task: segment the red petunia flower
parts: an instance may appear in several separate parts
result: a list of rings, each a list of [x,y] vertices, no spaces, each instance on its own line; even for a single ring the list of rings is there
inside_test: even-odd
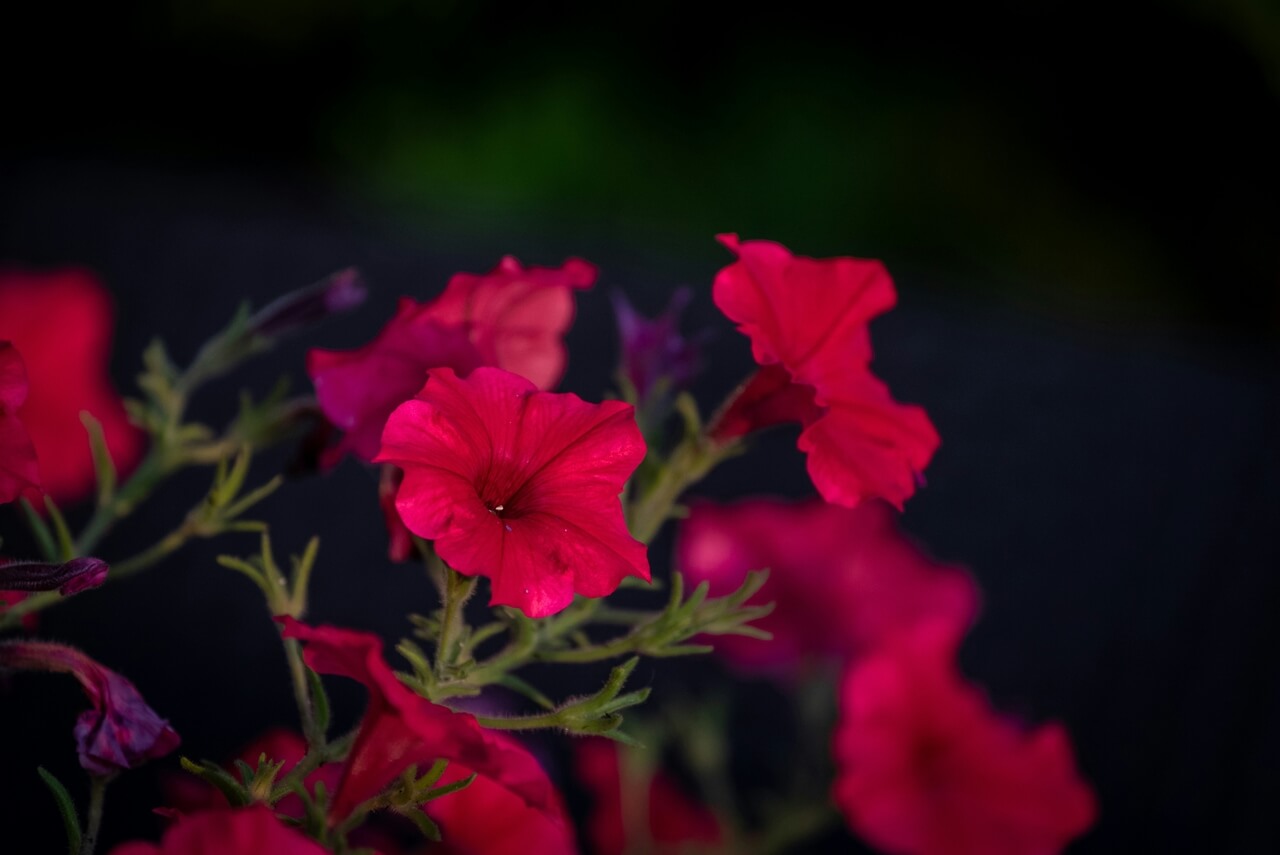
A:
[[[870,373],[871,348],[867,325],[872,318],[892,307],[896,298],[890,278],[879,262],[852,258],[816,259],[794,256],[784,246],[766,241],[739,242],[736,235],[721,235],[720,240],[740,258],[719,272],[713,285],[715,304],[751,339],[754,359],[762,367],[713,427],[714,434],[723,440],[780,422],[799,421],[804,427],[797,446],[807,454],[810,478],[826,500],[851,507],[867,497],[882,497],[899,507],[910,496],[939,442],[935,429],[921,408],[894,402],[885,386]]]
[[[555,814],[531,807],[499,782],[490,777],[478,776],[465,789],[427,803],[426,811],[438,824],[442,833],[442,847],[430,851],[445,855],[575,855],[578,851],[572,826],[562,805]],[[466,769],[451,764],[439,782],[441,786],[463,778],[470,774]],[[518,742],[500,733],[489,733],[490,738],[507,745],[512,752],[527,753]]]
[[[166,830],[159,844],[136,841],[115,846],[108,855],[248,855],[327,855],[328,850],[298,831],[281,823],[269,808],[260,805],[236,809],[227,808],[208,810],[182,817]]]
[[[618,498],[626,481],[646,454],[632,406],[614,400],[592,405],[571,394],[539,392],[530,381],[500,369],[480,368],[463,380],[446,368],[435,372],[416,398],[400,406],[388,420],[378,461],[396,464],[406,472],[395,505],[411,532],[434,541],[438,555],[461,574],[488,576],[492,582],[492,604],[512,605],[531,617],[548,616],[568,606],[576,592],[593,598],[611,594],[626,575],[650,579],[646,547],[629,535]]]
[[[24,495],[34,502],[40,495],[40,480],[35,449],[25,426],[18,416],[18,412],[25,402],[28,394],[28,379],[22,359],[15,347],[9,341],[0,341],[0,504],[11,502]]]
[[[751,602],[776,604],[773,612],[752,624],[773,634],[772,641],[729,635],[715,639],[716,652],[742,667],[791,667],[804,658],[822,656],[847,657],[865,652],[893,632],[924,620],[943,620],[961,637],[977,615],[978,589],[965,571],[932,561],[898,529],[896,512],[885,502],[867,501],[851,509],[814,499],[798,503],[772,499],[755,499],[724,506],[701,502],[693,505],[677,532],[676,565],[692,583],[708,580],[712,597],[727,594],[739,587],[749,570],[770,568],[770,577]]]
[[[597,277],[597,267],[581,259],[569,258],[560,268],[524,267],[513,257],[507,256],[488,274],[457,273],[452,277],[442,295],[425,307],[426,315],[441,323],[464,327],[487,365],[499,367],[524,377],[545,391],[554,388],[562,376],[566,361],[566,353],[561,338],[571,324],[574,316],[573,291],[590,288]]]
[[[537,761],[519,745],[482,728],[471,714],[452,711],[417,695],[401,683],[383,659],[381,641],[374,635],[331,627],[311,627],[286,616],[278,618],[284,626],[284,635],[304,642],[304,660],[317,673],[344,676],[361,682],[369,690],[369,702],[330,806],[329,822],[337,825],[358,805],[378,794],[410,765],[425,769],[438,758],[486,778],[512,795],[516,802],[543,816],[552,828],[568,824],[557,792]]]
[[[388,416],[399,405],[412,397],[425,383],[428,370],[446,366],[464,375],[484,362],[463,328],[437,321],[426,308],[405,297],[400,302],[396,315],[370,344],[351,351],[310,350],[307,356],[307,371],[313,382],[321,409],[332,423],[346,432],[339,445],[324,454],[322,465],[334,465],[347,451],[368,462],[377,453],[382,432]]]
[[[586,833],[597,855],[621,855],[632,850],[660,854],[685,852],[692,845],[712,847],[722,844],[724,834],[719,821],[710,810],[684,794],[671,777],[659,772],[652,777],[646,797],[642,799],[633,792],[623,793],[618,743],[599,738],[589,738],[575,743],[575,771],[592,798],[593,808],[586,824]],[[624,801],[634,804],[647,804],[647,814],[636,818],[637,824],[645,823],[639,831],[646,835],[647,841],[629,840],[624,819]]]
[[[1092,824],[1097,810],[1093,793],[1076,771],[1067,733],[1054,723],[1028,731],[996,715],[980,692],[961,678],[954,667],[955,638],[948,628],[926,626],[903,634],[851,667],[841,687],[841,717],[833,740],[837,772],[833,799],[855,831],[878,849],[902,855],[1047,855],[1058,851]]]
[[[60,504],[84,498],[94,488],[95,474],[88,438],[78,413],[88,410],[102,425],[107,445],[118,470],[124,473],[135,464],[143,448],[143,434],[130,424],[122,401],[111,386],[107,371],[113,316],[109,295],[94,275],[84,270],[70,268],[41,273],[12,270],[0,270],[0,338],[12,341],[24,358],[31,389],[20,415],[32,439],[40,466],[41,486]]]
[[[108,775],[140,765],[147,760],[167,755],[179,745],[180,740],[176,732],[148,706],[132,683],[122,676],[104,667],[76,649],[51,642],[20,641],[0,644],[0,668],[70,673],[78,680],[94,706],[78,718],[74,731],[81,765],[93,775]]]

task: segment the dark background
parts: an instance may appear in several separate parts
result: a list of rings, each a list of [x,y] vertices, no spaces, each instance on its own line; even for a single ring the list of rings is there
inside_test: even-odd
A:
[[[1277,851],[1280,557],[1274,530],[1280,515],[1280,371],[1280,13],[1268,2],[874,4],[824,19],[800,2],[760,15],[657,3],[622,15],[592,4],[510,10],[493,4],[222,1],[196,4],[18,8],[3,12],[0,259],[29,265],[86,264],[100,273],[116,295],[119,317],[113,373],[128,392],[142,346],[159,332],[182,360],[247,296],[257,302],[353,263],[366,271],[375,295],[361,311],[208,390],[195,415],[217,420],[244,386],[264,392],[283,373],[302,390],[305,345],[356,346],[375,334],[400,294],[430,298],[455,270],[487,271],[504,252],[545,265],[575,253],[602,265],[601,285],[581,298],[565,387],[596,398],[607,389],[614,351],[607,290],[622,286],[645,311],[656,311],[677,284],[696,288],[688,326],[718,331],[698,393],[708,408],[749,369],[748,349],[709,303],[709,280],[728,257],[710,238],[723,229],[782,241],[803,254],[883,257],[899,284],[901,308],[873,325],[878,370],[900,399],[926,405],[945,442],[903,521],[942,558],[970,565],[985,590],[985,614],[963,650],[965,667],[1002,708],[1031,720],[1064,719],[1102,802],[1099,826],[1072,853]],[[249,538],[196,547],[139,581],[83,596],[47,614],[43,634],[72,642],[131,677],[183,735],[185,754],[223,758],[268,723],[292,720],[278,643],[252,588],[211,561],[218,552],[251,552]],[[325,479],[293,481],[264,510],[283,553],[322,533],[315,618],[402,635],[402,604],[431,609],[430,587],[414,571],[385,564],[372,475],[349,463]],[[70,726],[82,703],[71,681],[22,677],[0,705],[0,814],[8,843],[22,819],[50,829],[57,820],[33,770],[37,762],[78,783]],[[808,492],[793,434],[780,433],[715,477],[704,493]],[[125,556],[174,524],[206,484],[202,473],[183,479],[103,546],[106,558]],[[109,792],[108,838],[153,833],[154,774],[125,775]],[[763,689],[739,703],[738,732],[773,726],[780,700]],[[674,693],[683,678],[646,664],[637,678]],[[359,692],[338,693],[347,716],[359,710]],[[60,851],[46,839],[24,851]]]

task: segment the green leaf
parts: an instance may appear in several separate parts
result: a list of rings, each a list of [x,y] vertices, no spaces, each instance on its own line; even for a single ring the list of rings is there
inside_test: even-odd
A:
[[[66,836],[69,855],[78,855],[81,848],[82,833],[75,804],[68,792],[58,779],[51,773],[42,767],[38,767],[37,772],[53,796],[63,823]]]
[[[114,497],[117,483],[117,471],[105,438],[101,423],[89,411],[81,411],[79,417],[88,434],[92,458],[95,470],[98,489],[97,502],[99,506],[108,506]]]
[[[73,538],[65,519],[51,497],[47,493],[44,497],[44,502],[49,518],[53,525],[58,547],[58,552],[61,562],[69,561],[77,556]]]
[[[422,795],[421,800],[424,803],[461,790],[470,785],[475,779],[478,776],[473,772],[470,776],[458,780],[444,786],[432,789]]]
[[[250,804],[250,799],[245,788],[230,775],[216,764],[211,761],[205,761],[197,763],[184,756],[179,759],[182,768],[214,786],[222,792],[232,807],[241,807]]]
[[[327,693],[318,674],[308,667],[306,672],[317,729],[322,736],[327,733],[331,718],[331,710]]]
[[[423,836],[428,840],[434,842],[440,842],[442,838],[440,827],[416,805],[397,812],[413,822]]]
[[[26,520],[27,524],[36,540],[43,557],[46,561],[57,562],[59,558],[58,547],[50,530],[29,500],[25,497],[20,499],[20,506]]]

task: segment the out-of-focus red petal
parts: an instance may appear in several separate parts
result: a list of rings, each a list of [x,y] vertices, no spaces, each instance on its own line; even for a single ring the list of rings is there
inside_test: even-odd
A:
[[[907,855],[1034,855],[1057,852],[1091,825],[1097,812],[1093,793],[1076,771],[1065,732],[1057,724],[1026,730],[996,715],[978,690],[964,682],[954,667],[955,638],[948,628],[925,625],[901,634],[849,669],[841,686],[841,716],[833,741],[837,772],[833,798],[855,831],[877,848]]]
[[[34,503],[40,494],[39,475],[35,448],[25,426],[17,414],[27,398],[29,386],[25,366],[16,348],[9,342],[0,340],[0,504],[8,503],[24,495]]]
[[[321,409],[332,423],[346,432],[340,444],[325,455],[324,465],[333,465],[348,451],[367,462],[376,454],[387,417],[398,405],[411,398],[424,385],[429,369],[447,366],[464,375],[482,363],[481,357],[462,328],[441,323],[429,316],[426,308],[405,297],[400,303],[396,314],[373,341],[363,347],[348,351],[312,350],[307,355],[307,371],[314,384]]]
[[[649,579],[646,548],[628,534],[618,497],[628,477],[643,458],[646,449],[630,406],[616,400],[592,405],[574,395],[538,392],[531,382],[500,369],[479,368],[464,380],[446,369],[436,371],[416,399],[401,406],[389,418],[377,460],[398,465],[406,472],[395,504],[405,525],[415,534],[433,541],[438,555],[461,574],[489,576],[493,583],[492,603],[516,606],[533,618],[551,614],[567,606],[575,593],[598,597],[612,592],[626,575]]]
[[[795,503],[776,499],[756,499],[725,505],[696,502],[677,531],[676,564],[691,583],[709,581],[711,596],[725,595],[738,587],[749,570],[770,568],[770,578],[750,602],[776,604],[773,612],[752,624],[773,634],[771,641],[728,635],[713,639],[718,654],[743,667],[789,669],[805,658],[826,657],[844,658],[865,653],[896,632],[924,621],[946,623],[959,638],[976,618],[979,594],[970,576],[961,569],[940,564],[927,556],[897,527],[897,514],[883,501],[867,501],[852,509],[815,500]]]
[[[572,257],[559,268],[525,267],[513,257],[507,256],[488,274],[457,273],[440,296],[426,307],[429,315],[442,323],[464,326],[487,364],[521,375],[543,390],[554,388],[564,371],[566,356],[561,338],[572,323],[574,312],[573,291],[591,287],[597,276],[595,265]]]
[[[118,470],[124,475],[136,464],[143,447],[143,434],[130,424],[122,401],[110,382],[107,369],[114,320],[110,298],[98,279],[87,270],[66,268],[44,272],[10,269],[0,270],[0,339],[9,340],[22,353],[30,383],[29,395],[19,414],[30,435],[40,462],[41,486],[60,504],[82,499],[95,485],[95,472],[86,431],[78,414],[87,409],[102,425],[106,443]]]
[[[236,855],[326,855],[327,850],[300,832],[282,824],[268,807],[256,805],[244,808],[207,810],[182,817],[167,828],[159,845],[134,841],[119,845],[111,850],[110,855]]]

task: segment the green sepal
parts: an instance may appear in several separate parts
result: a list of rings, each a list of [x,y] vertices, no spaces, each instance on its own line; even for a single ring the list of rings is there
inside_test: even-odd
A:
[[[67,790],[55,776],[42,767],[38,767],[36,771],[52,794],[63,822],[69,855],[78,855],[81,849],[82,835],[77,810],[75,804]]]

